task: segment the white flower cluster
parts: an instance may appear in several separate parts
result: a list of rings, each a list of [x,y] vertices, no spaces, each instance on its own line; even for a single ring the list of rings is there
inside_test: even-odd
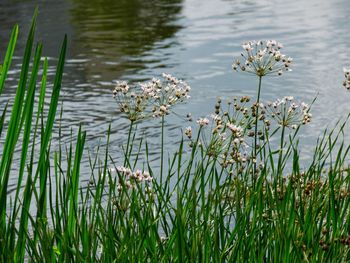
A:
[[[126,114],[128,119],[132,121],[140,120],[149,117],[160,117],[169,114],[170,107],[189,98],[190,87],[187,83],[168,74],[163,74],[164,82],[159,79],[153,78],[150,82],[142,83],[131,88],[126,81],[118,82],[112,94],[119,104],[120,111]]]
[[[294,129],[300,125],[309,123],[311,121],[312,115],[309,111],[309,105],[303,102],[299,103],[295,102],[293,96],[287,96],[281,99],[278,99],[274,102],[270,103],[265,107],[270,116],[277,121],[279,125],[287,127]]]
[[[148,117],[147,110],[148,105],[149,107],[150,98],[152,98],[142,91],[141,91],[136,87],[130,87],[127,82],[123,81],[118,82],[113,91],[113,96],[116,100],[119,106],[119,110],[123,113],[126,114],[127,118],[131,121],[137,121]]]
[[[293,60],[293,59],[281,53],[282,44],[274,40],[267,40],[265,41],[250,41],[243,44],[242,46],[245,51],[246,52],[241,54],[244,60],[236,59],[232,66],[233,70],[238,71],[239,68],[243,72],[247,72],[256,75],[260,77],[267,75],[272,74],[282,75],[284,71],[291,71],[290,66]]]
[[[345,79],[343,83],[343,85],[346,89],[347,87],[347,90],[350,90],[350,69],[348,69],[344,68],[343,70],[345,75]]]
[[[209,119],[205,118],[199,118],[197,121],[197,123],[201,126],[207,126],[209,123]]]
[[[145,171],[137,170],[133,172],[130,168],[127,168],[123,166],[120,166],[116,167],[116,169],[119,174],[124,176],[125,178],[124,183],[127,188],[130,189],[134,188],[134,182],[142,183],[143,182],[151,182],[153,179],[154,178],[150,176],[149,172]],[[122,190],[122,185],[118,185],[118,190]]]
[[[226,122],[226,126],[232,133],[232,134],[235,138],[239,138],[242,137],[243,133],[243,128],[240,126],[238,126],[228,122],[227,124]]]
[[[190,126],[184,129],[186,130],[184,132],[186,136],[190,139],[192,138],[192,129]]]
[[[228,122],[226,122],[226,128],[231,132],[231,136],[228,137],[232,143],[233,144],[230,143],[226,153],[224,153],[224,156],[222,164],[225,167],[230,166],[228,165],[238,164],[243,167],[247,161],[247,158],[246,149],[248,146],[244,137],[244,130],[242,126]]]
[[[160,117],[169,114],[170,107],[174,105],[179,102],[182,102],[189,98],[189,93],[191,89],[189,85],[185,82],[174,77],[172,75],[163,73],[164,83],[159,79],[154,78],[149,82],[141,84],[141,88],[147,97],[151,97],[153,101],[153,107],[152,111],[153,113],[153,117]]]
[[[213,114],[211,115],[213,126],[211,129],[210,138],[205,137],[208,135],[204,130],[201,134],[202,138],[198,144],[204,146],[205,151],[208,156],[213,156],[217,158],[221,159],[221,164],[226,167],[233,164],[242,165],[247,161],[246,154],[246,149],[248,146],[245,139],[245,131],[238,121],[233,119],[232,120],[226,115]],[[198,118],[197,123],[200,128],[208,126],[211,121],[207,118]],[[185,135],[191,140],[190,146],[193,145],[192,136],[192,127],[187,127],[184,131]],[[246,118],[242,117],[244,119]]]
[[[125,81],[118,81],[116,86],[113,92],[114,98],[119,93],[127,94],[130,88],[127,82]]]

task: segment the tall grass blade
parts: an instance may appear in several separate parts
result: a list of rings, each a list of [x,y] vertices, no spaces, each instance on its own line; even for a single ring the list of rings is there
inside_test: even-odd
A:
[[[0,94],[1,96],[4,87],[5,81],[7,77],[8,71],[11,65],[12,60],[16,44],[18,35],[18,25],[16,25],[13,30],[11,35],[4,61],[2,67],[0,71]]]
[[[7,197],[6,199],[8,182],[10,173],[13,155],[20,131],[22,129],[21,125],[21,121],[23,109],[23,103],[27,81],[29,66],[33,44],[36,24],[37,14],[37,10],[33,17],[29,35],[27,41],[23,59],[19,83],[18,86],[8,128],[2,155],[0,167],[0,231],[5,230],[5,214],[7,203]]]

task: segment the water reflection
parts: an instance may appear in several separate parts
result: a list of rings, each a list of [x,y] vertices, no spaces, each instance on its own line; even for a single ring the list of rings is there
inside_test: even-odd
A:
[[[10,32],[15,24],[18,23],[20,27],[20,32],[17,44],[17,55],[23,54],[24,47],[30,24],[35,8],[38,7],[39,11],[36,39],[44,43],[44,49],[43,51],[45,56],[56,57],[58,53],[58,50],[65,34],[72,35],[73,33],[70,26],[67,24],[68,16],[69,2],[65,1],[25,0],[27,1],[17,0],[0,0],[0,35],[1,39],[0,43],[1,53],[5,51]],[[0,54],[1,59],[4,54]]]
[[[136,79],[146,77],[144,73],[149,69],[169,67],[167,60],[169,56],[166,51],[169,47],[176,46],[176,33],[183,27],[179,22],[183,8],[182,0],[152,0],[148,1],[134,0],[76,0],[54,1],[35,0],[17,1],[4,0],[0,2],[0,43],[1,53],[5,50],[10,32],[14,24],[18,23],[20,27],[20,34],[12,70],[9,76],[14,79],[9,82],[0,100],[1,108],[8,99],[12,99],[14,95],[23,51],[30,23],[35,7],[39,7],[38,24],[36,38],[44,43],[43,55],[49,57],[50,65],[49,73],[52,80],[55,65],[64,34],[68,34],[69,44],[61,96],[61,100],[64,105],[64,114],[61,121],[62,135],[61,142],[68,142],[71,138],[71,128],[75,134],[81,122],[88,134],[88,146],[94,154],[94,147],[99,144],[98,138],[104,137],[109,121],[113,120],[113,135],[120,134],[112,139],[116,150],[120,152],[120,144],[124,139],[123,128],[127,126],[125,120],[118,117],[111,93],[113,85],[112,81],[122,78]],[[53,137],[52,149],[56,147],[57,138]],[[58,135],[56,126],[56,132],[54,136]],[[18,158],[13,161],[18,163]],[[1,60],[4,54],[0,54]]]
[[[177,22],[181,14],[182,6],[182,0],[153,0],[149,1],[135,0],[123,0],[119,1],[109,0],[98,1],[72,0],[72,5],[70,9],[70,22],[74,29],[75,33],[73,37],[71,50],[79,57],[88,59],[84,64],[84,68],[87,72],[87,76],[98,78],[100,77],[103,81],[108,81],[122,76],[126,74],[133,75],[143,69],[150,67],[165,67],[164,58],[157,57],[156,53],[150,57],[148,52],[155,48],[158,49],[166,48],[174,44],[175,40],[171,39],[182,26]]]
[[[51,57],[50,66],[54,64],[63,35],[67,32],[69,40],[68,56],[61,99],[64,103],[64,113],[62,123],[65,132],[63,140],[69,140],[70,129],[82,123],[89,136],[88,147],[94,148],[99,142],[98,138],[103,137],[108,127],[108,121],[112,120],[112,130],[111,143],[116,152],[127,136],[127,122],[117,113],[115,103],[111,97],[112,81],[119,79],[142,80],[166,71],[185,79],[192,87],[190,103],[177,106],[177,113],[184,115],[189,111],[196,117],[209,116],[217,96],[227,97],[243,95],[255,96],[256,80],[243,75],[233,74],[231,68],[232,59],[241,53],[240,43],[246,40],[257,39],[277,39],[285,45],[285,53],[294,58],[293,72],[280,78],[269,78],[264,81],[262,100],[268,101],[287,95],[295,95],[296,99],[311,102],[318,93],[318,99],[313,106],[314,120],[302,133],[307,148],[312,146],[325,126],[350,111],[349,94],[341,87],[343,78],[342,67],[350,67],[347,56],[350,37],[348,26],[350,7],[347,0],[322,1],[316,0],[305,1],[297,0],[288,2],[281,0],[209,0],[74,0],[0,0],[0,52],[4,51],[10,30],[15,22],[19,22],[22,34],[19,43],[19,49],[23,51],[24,40],[35,6],[39,5],[40,11],[37,38],[44,42],[44,55]],[[167,125],[167,141],[172,148],[181,133],[179,128],[190,125],[170,114]],[[147,139],[158,136],[158,129],[145,129],[158,124],[147,122],[140,129],[140,133],[147,132]],[[15,88],[5,90],[7,97],[0,98],[0,103],[12,97]],[[20,61],[15,61],[15,68],[19,68]],[[156,139],[152,149],[156,149],[158,141]],[[306,151],[306,158],[310,157]]]
[[[63,122],[68,134],[72,123],[77,125],[82,121],[86,129],[93,131],[88,134],[92,148],[97,142],[96,137],[103,137],[107,128],[107,122],[112,119],[113,123],[112,143],[119,152],[120,145],[125,139],[126,134],[121,131],[129,124],[118,116],[115,104],[111,96],[112,82],[119,79],[126,79],[139,80],[148,78],[154,74],[154,69],[170,67],[168,49],[177,45],[176,34],[183,26],[180,22],[183,7],[182,0],[153,0],[149,1],[135,0],[123,0],[119,1],[107,0],[98,1],[70,0],[69,17],[69,24],[75,34],[71,36],[70,55],[67,65],[70,83],[63,94],[63,99],[67,101],[69,109],[65,114]]]

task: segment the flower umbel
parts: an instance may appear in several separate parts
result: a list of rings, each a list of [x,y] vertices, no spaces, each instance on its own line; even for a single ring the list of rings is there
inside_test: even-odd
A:
[[[130,87],[128,83],[124,81],[119,81],[114,89],[113,94],[119,105],[121,112],[125,113],[128,119],[133,122],[150,117],[160,117],[169,114],[170,108],[177,103],[185,100],[189,98],[190,87],[187,83],[168,74],[163,73],[164,82],[159,79],[154,78],[150,81]]]
[[[192,138],[192,129],[190,126],[184,129],[186,130],[184,132],[186,136],[190,139]]]
[[[345,79],[343,83],[343,85],[346,89],[347,87],[347,90],[350,90],[350,69],[343,68],[343,70],[345,75]]]
[[[205,118],[199,118],[197,121],[197,123],[201,126],[205,126],[209,124],[209,119]]]
[[[163,73],[164,81],[154,78],[149,82],[142,84],[141,85],[142,90],[152,97],[153,107],[152,111],[153,113],[153,117],[160,117],[166,115],[168,115],[171,107],[180,102],[182,102],[189,98],[190,86],[185,82],[172,76],[173,75]]]
[[[236,59],[232,66],[233,70],[238,71],[239,69],[243,72],[247,72],[256,75],[260,77],[272,74],[282,75],[286,71],[291,71],[290,66],[293,60],[293,59],[281,53],[283,45],[275,40],[268,40],[264,41],[250,41],[243,44],[242,46],[246,53],[241,53],[243,60],[239,59]]]
[[[278,99],[274,102],[270,103],[266,106],[266,110],[273,119],[277,121],[279,125],[290,128],[295,129],[300,125],[309,123],[311,121],[312,115],[309,111],[310,108],[309,105],[303,102],[299,103],[295,102],[293,96],[287,96],[281,99]]]
[[[134,188],[135,184],[135,183],[139,183],[146,182],[144,183],[152,182],[153,178],[153,177],[150,176],[149,172],[145,171],[137,170],[133,172],[131,169],[123,166],[118,166],[117,168],[116,166],[116,171],[122,176],[123,182],[123,183],[126,187],[126,188],[130,189]],[[122,191],[122,184],[118,184],[118,190]]]
[[[151,96],[142,90],[137,86],[130,87],[127,82],[123,81],[118,81],[116,86],[113,92],[113,96],[116,100],[119,106],[120,111],[125,114],[130,121],[134,122],[145,118],[149,116],[147,113],[147,108],[150,103]]]

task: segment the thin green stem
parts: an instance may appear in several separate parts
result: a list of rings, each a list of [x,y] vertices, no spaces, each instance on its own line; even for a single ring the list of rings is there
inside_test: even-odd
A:
[[[164,124],[165,120],[164,116],[162,116],[161,127],[161,156],[160,173],[160,185],[162,185],[163,174],[163,170],[164,154]]]
[[[129,146],[131,138],[132,129],[133,127],[134,121],[131,121],[130,124],[128,133],[128,137],[126,149],[125,155],[124,166],[128,163],[129,163],[129,156],[130,158],[129,150]]]
[[[256,103],[256,112],[255,123],[254,140],[254,157],[256,161],[254,164],[253,175],[253,182],[255,182],[255,178],[257,162],[257,145],[258,127],[259,109],[260,98],[262,81],[262,76],[259,76],[258,91]]]
[[[285,124],[284,126],[285,119],[283,118],[282,128],[280,142],[280,147],[278,160],[277,175],[279,178],[280,176],[281,171],[282,173],[282,161],[284,144],[285,128]]]

